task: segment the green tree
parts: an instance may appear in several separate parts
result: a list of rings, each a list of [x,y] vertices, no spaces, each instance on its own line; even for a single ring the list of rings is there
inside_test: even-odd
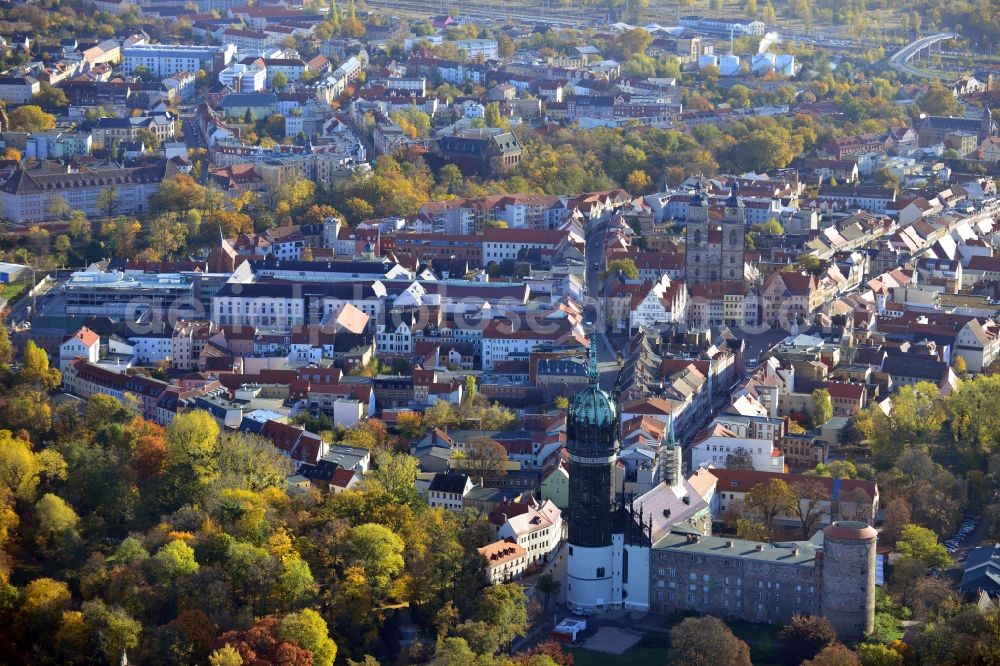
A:
[[[404,564],[403,553],[405,545],[402,539],[388,527],[374,523],[367,523],[350,528],[345,535],[342,547],[344,558],[348,565],[361,567],[375,595],[383,594],[388,588],[392,578],[402,571]]]
[[[863,643],[857,647],[857,654],[861,662],[862,666],[903,666],[905,662],[902,654],[885,645],[874,643]]]
[[[686,618],[670,630],[670,647],[668,651],[668,663],[672,666],[715,666],[721,664],[728,664],[734,666],[750,666],[751,662],[748,645],[735,636],[726,624],[719,619],[711,616],[694,618]]]
[[[513,583],[491,586],[482,592],[479,599],[477,616],[479,620],[489,624],[498,629],[501,648],[510,645],[516,637],[525,635],[528,624],[527,604],[523,589],[519,584]]]
[[[478,656],[470,647],[465,639],[456,637],[449,637],[439,642],[436,647],[434,657],[430,662],[431,666],[467,666],[478,663]]]
[[[412,503],[416,497],[415,481],[419,470],[419,463],[416,458],[408,454],[393,454],[382,451],[376,451],[373,456],[374,462],[373,468],[365,475],[365,483],[381,490],[401,503]]]
[[[926,567],[944,568],[951,564],[951,559],[943,545],[938,542],[937,537],[933,531],[915,524],[908,524],[903,527],[896,543],[896,549],[900,556],[918,560]]]
[[[135,136],[136,140],[142,143],[147,149],[154,150],[160,147],[162,142],[154,132],[148,129],[141,129],[136,132]]]
[[[471,406],[476,404],[477,394],[476,379],[474,375],[467,375],[464,384],[464,389],[462,397],[462,406]]]
[[[40,498],[35,507],[40,532],[49,537],[57,537],[75,530],[79,519],[75,511],[61,498],[51,493],[47,493]]]
[[[272,87],[277,90],[284,89],[288,84],[288,80],[286,75],[281,72],[277,72],[272,78]]]
[[[898,176],[889,169],[889,167],[882,167],[873,174],[873,181],[880,186],[898,191],[900,186],[900,181]]]
[[[130,650],[138,645],[139,637],[142,630],[142,625],[134,619],[123,609],[116,606],[109,607],[99,599],[84,602],[82,608],[85,624],[95,635],[97,645],[104,657],[105,663],[115,663],[119,661],[123,652]]]
[[[148,551],[144,548],[140,540],[135,537],[131,536],[124,539],[112,556],[108,558],[108,562],[114,562],[123,564],[127,564],[136,561],[141,561],[147,559],[149,555]]]
[[[279,639],[298,645],[312,652],[314,664],[318,666],[332,666],[337,654],[337,645],[329,636],[327,624],[319,614],[311,609],[305,609],[299,612],[286,615],[281,621],[278,627],[277,635]]]
[[[542,594],[544,598],[544,609],[548,610],[552,596],[558,592],[561,587],[561,583],[553,577],[551,573],[546,573],[539,577],[536,587]]]
[[[754,470],[753,458],[751,453],[747,448],[740,446],[735,449],[732,453],[728,453],[726,457],[725,464],[727,469],[742,470]]]
[[[608,262],[606,270],[604,272],[605,276],[611,276],[620,273],[629,279],[637,279],[639,274],[634,260],[627,258],[622,259],[614,259]]]
[[[813,425],[817,427],[823,425],[829,421],[833,416],[832,407],[832,401],[828,390],[824,389],[815,389],[812,393],[813,410],[812,419]]]
[[[195,557],[195,552],[188,544],[181,540],[175,539],[164,545],[155,555],[154,559],[169,579],[176,581],[177,579],[195,574],[199,569],[199,565]]]
[[[106,217],[112,217],[117,211],[119,207],[119,194],[117,188],[113,185],[108,185],[102,189],[98,195],[96,204],[99,211]]]
[[[53,86],[47,82],[41,82],[39,92],[34,95],[32,101],[47,112],[59,112],[65,110],[69,104],[68,100],[64,92],[60,89]]]
[[[767,235],[784,235],[785,232],[783,227],[777,219],[771,218],[768,221],[762,224],[753,225],[750,230]]]
[[[499,103],[494,101],[487,104],[485,108],[484,122],[488,127],[497,128],[509,128],[509,122],[500,113]]]
[[[0,367],[4,374],[10,369],[5,367],[9,365],[13,358],[13,347],[6,326],[0,326]]]

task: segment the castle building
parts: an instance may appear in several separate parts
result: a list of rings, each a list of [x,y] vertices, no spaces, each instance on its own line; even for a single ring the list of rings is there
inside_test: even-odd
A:
[[[711,515],[707,496],[682,474],[682,449],[670,428],[670,436],[659,452],[663,482],[637,498],[616,488],[614,470],[618,458],[620,413],[617,393],[600,390],[595,346],[592,340],[587,387],[577,394],[569,411],[568,427],[569,477],[567,599],[569,607],[596,611],[625,608],[665,614],[692,610],[730,620],[778,623],[788,621],[794,613],[826,616],[842,639],[860,637],[873,630],[877,532],[865,522],[836,521],[807,541],[768,543],[711,536]]]
[[[689,203],[686,223],[685,280],[689,286],[728,280],[743,280],[745,258],[746,210],[738,194],[738,185],[734,184],[724,207],[723,217],[721,221],[714,220],[710,214],[710,204],[699,183],[695,186],[695,194]]]

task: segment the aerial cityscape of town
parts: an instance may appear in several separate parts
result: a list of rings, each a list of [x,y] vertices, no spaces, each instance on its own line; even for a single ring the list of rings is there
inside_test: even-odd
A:
[[[276,0],[0,0],[0,664],[278,666],[1000,666],[1000,0]]]

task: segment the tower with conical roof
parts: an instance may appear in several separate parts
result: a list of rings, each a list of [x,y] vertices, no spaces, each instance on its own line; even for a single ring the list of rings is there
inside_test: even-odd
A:
[[[567,594],[570,605],[581,607],[602,606],[611,603],[616,596],[613,580],[616,571],[613,538],[615,499],[614,474],[619,446],[619,411],[614,396],[600,388],[596,348],[596,333],[593,333],[589,352],[589,385],[576,395],[568,415],[569,486],[569,548]]]

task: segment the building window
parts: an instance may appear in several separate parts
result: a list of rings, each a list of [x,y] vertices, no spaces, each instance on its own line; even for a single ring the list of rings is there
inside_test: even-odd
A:
[[[596,576],[597,578],[601,578],[605,577],[605,568],[603,567],[598,567],[596,571]]]

